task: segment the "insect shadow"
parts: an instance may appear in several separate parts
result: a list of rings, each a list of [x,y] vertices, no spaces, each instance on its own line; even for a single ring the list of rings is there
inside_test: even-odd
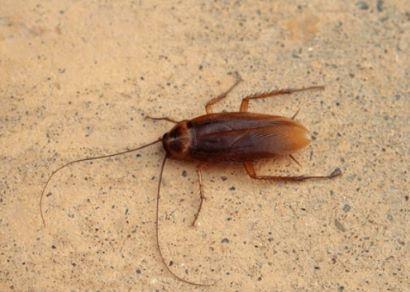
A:
[[[156,210],[156,245],[163,264],[172,276],[185,283],[197,286],[209,286],[215,283],[199,283],[184,279],[171,270],[162,253],[159,236],[159,209],[161,185],[163,173],[167,159],[190,161],[197,163],[196,169],[200,190],[200,202],[192,223],[193,227],[197,221],[205,199],[203,190],[202,173],[203,166],[208,163],[241,163],[249,176],[253,179],[272,181],[283,181],[298,182],[313,179],[332,179],[342,174],[340,168],[336,168],[328,175],[314,175],[282,176],[262,175],[257,173],[253,165],[258,160],[286,155],[299,164],[291,154],[309,145],[308,131],[303,125],[295,121],[296,113],[290,118],[281,116],[248,112],[248,107],[250,100],[262,99],[282,95],[287,95],[298,92],[310,90],[323,90],[325,86],[314,86],[296,89],[283,89],[254,94],[243,98],[238,112],[213,113],[212,106],[225,98],[243,79],[236,73],[236,81],[229,89],[218,96],[209,100],[205,106],[206,114],[189,120],[177,121],[168,117],[145,117],[149,119],[168,121],[176,125],[157,140],[139,147],[112,154],[83,158],[66,163],[52,172],[42,190],[39,204],[42,221],[45,227],[45,220],[43,210],[43,198],[49,183],[55,174],[67,167],[76,163],[112,157],[140,150],[158,143],[162,143],[165,153],[161,166],[157,189]]]

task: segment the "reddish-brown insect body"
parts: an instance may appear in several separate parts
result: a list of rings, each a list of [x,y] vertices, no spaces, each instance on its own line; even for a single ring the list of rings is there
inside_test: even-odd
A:
[[[337,167],[330,175],[312,176],[285,176],[257,175],[253,163],[258,160],[278,156],[288,155],[297,162],[292,153],[308,145],[309,141],[306,128],[294,120],[297,113],[291,118],[265,114],[252,113],[248,112],[249,100],[260,99],[307,90],[318,89],[323,89],[323,86],[315,86],[299,89],[289,89],[277,90],[248,96],[243,98],[238,112],[218,113],[212,113],[212,105],[222,100],[242,80],[238,78],[237,82],[225,92],[209,101],[206,105],[206,115],[199,116],[190,120],[176,121],[167,117],[156,118],[146,117],[155,120],[165,120],[176,124],[171,130],[155,141],[136,148],[117,153],[81,159],[69,162],[52,172],[43,188],[40,200],[40,211],[44,226],[45,222],[42,207],[42,201],[49,182],[55,174],[64,168],[75,163],[80,162],[112,157],[136,151],[161,142],[166,153],[162,163],[158,182],[156,212],[156,243],[162,262],[166,268],[175,278],[188,284],[200,286],[207,286],[212,285],[188,281],[175,274],[167,264],[162,253],[159,238],[159,213],[160,191],[163,172],[167,158],[197,162],[197,172],[199,184],[200,201],[198,209],[194,216],[192,226],[197,220],[205,198],[203,192],[201,165],[205,163],[235,162],[242,163],[248,175],[254,179],[274,181],[301,181],[311,179],[329,179],[340,175],[341,171]]]
[[[265,158],[269,158],[280,155],[290,154],[304,147],[309,144],[309,140],[307,136],[307,129],[299,123],[289,118],[278,116],[244,112],[231,112],[229,113],[221,113],[209,114],[197,117],[191,120],[187,120],[180,122],[170,131],[163,136],[163,145],[169,158],[184,160],[188,160],[212,162],[230,161],[233,162],[242,162],[253,161]]]

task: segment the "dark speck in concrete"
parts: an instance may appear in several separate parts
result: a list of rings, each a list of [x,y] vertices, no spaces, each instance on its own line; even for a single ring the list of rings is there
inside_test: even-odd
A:
[[[343,211],[345,212],[349,212],[351,210],[351,206],[347,204],[346,203],[343,207]]]
[[[363,10],[367,10],[369,9],[369,5],[364,1],[360,1],[356,3],[356,5],[359,9]]]
[[[382,12],[384,8],[384,4],[383,0],[377,0],[377,6],[376,4],[378,12]]]
[[[229,243],[229,239],[227,238],[225,238],[221,240],[221,243]]]
[[[336,228],[341,231],[344,232],[346,231],[346,229],[341,222],[336,219],[335,219],[334,223],[335,223]]]

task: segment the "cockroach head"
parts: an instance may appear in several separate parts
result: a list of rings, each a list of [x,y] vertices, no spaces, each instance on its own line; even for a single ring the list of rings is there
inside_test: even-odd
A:
[[[186,121],[182,121],[177,124],[168,132],[163,135],[162,140],[163,146],[166,152],[168,157],[172,158],[181,159],[186,159],[188,150],[191,143],[191,134]]]

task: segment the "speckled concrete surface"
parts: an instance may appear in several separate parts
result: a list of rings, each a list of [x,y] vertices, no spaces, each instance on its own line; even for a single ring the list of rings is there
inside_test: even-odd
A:
[[[81,290],[187,291],[404,291],[409,289],[409,123],[410,111],[409,78],[410,11],[408,1],[183,1],[29,1],[1,0],[0,5],[0,258],[0,290],[34,291]],[[40,191],[50,172],[65,162],[86,156],[110,153],[154,140],[170,127],[168,123],[144,121],[144,115],[167,115],[177,119],[189,118],[203,113],[205,102],[231,85],[233,71],[239,71],[245,81],[216,109],[237,111],[242,95],[270,89],[325,84],[326,91],[299,94],[251,103],[251,110],[290,116],[301,106],[298,119],[311,130],[312,144],[296,155],[302,167],[286,159],[261,163],[257,167],[264,173],[327,173],[339,165],[345,176],[335,180],[296,184],[255,182],[248,178],[241,167],[208,167],[204,173],[206,201],[196,229],[189,226],[199,201],[194,165],[172,161],[166,166],[161,207],[161,245],[175,272],[192,281],[218,281],[214,287],[197,288],[175,281],[161,265],[155,243],[155,191],[163,151],[159,145],[140,152],[106,160],[75,165],[59,173],[52,181],[44,204],[47,227],[42,227],[38,205]]]

